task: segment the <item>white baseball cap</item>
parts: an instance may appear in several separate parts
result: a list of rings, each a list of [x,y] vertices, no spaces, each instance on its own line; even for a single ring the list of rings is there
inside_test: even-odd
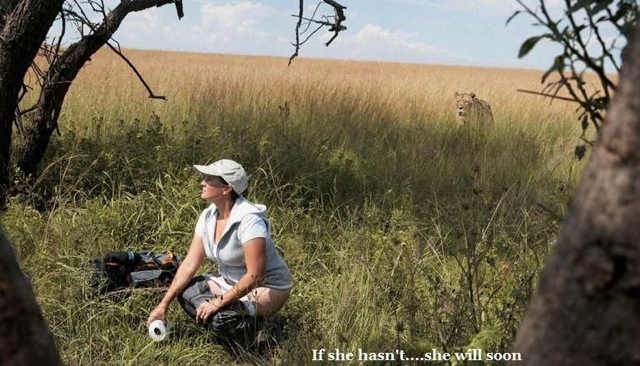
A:
[[[243,167],[238,163],[232,160],[226,159],[221,159],[209,165],[193,165],[194,169],[205,175],[220,177],[226,181],[238,195],[242,195],[246,190],[248,186],[248,177]]]

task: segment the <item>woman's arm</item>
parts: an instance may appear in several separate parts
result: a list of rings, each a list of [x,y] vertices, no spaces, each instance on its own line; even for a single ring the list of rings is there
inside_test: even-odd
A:
[[[266,238],[255,238],[244,243],[243,248],[247,272],[231,289],[216,299],[207,303],[203,303],[197,310],[196,319],[206,320],[211,315],[224,306],[242,297],[247,294],[253,289],[260,286],[265,277],[266,253]]]
[[[219,298],[220,302],[220,307],[228,304],[234,301],[234,299],[238,299],[249,293],[253,289],[260,286],[265,277],[266,255],[266,242],[265,238],[255,238],[243,244],[244,256],[247,269],[247,273],[227,292]]]
[[[205,255],[202,236],[196,234],[192,239],[188,253],[180,265],[176,274],[169,288],[158,306],[151,312],[147,321],[147,327],[155,320],[160,319],[166,322],[166,316],[167,310],[170,304],[175,298],[184,288],[197,272],[200,268]]]

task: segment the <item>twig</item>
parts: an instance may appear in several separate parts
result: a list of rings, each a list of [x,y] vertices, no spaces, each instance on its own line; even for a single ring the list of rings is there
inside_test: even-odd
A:
[[[544,93],[533,91],[521,89],[517,89],[518,92],[520,92],[537,95],[553,98],[551,99],[557,99],[566,101],[575,102],[575,100],[570,98],[564,97],[562,97],[555,95]]]
[[[325,45],[329,46],[341,31],[348,29],[342,23],[346,18],[343,10],[347,8],[334,0],[324,0],[322,1],[330,6],[334,9],[333,22],[326,20],[324,21],[314,20],[318,8],[321,3],[317,6],[311,18],[304,18],[304,0],[299,0],[299,10],[298,15],[292,15],[298,18],[295,30],[296,41],[294,45],[295,49],[294,53],[290,56],[288,65],[291,65],[293,59],[299,55],[300,46],[304,43],[323,26],[328,26],[330,32],[334,32],[333,35]],[[315,23],[320,25],[302,42],[300,40],[301,29],[303,20],[307,20],[308,24]],[[309,26],[302,32],[304,33],[308,30]],[[325,16],[322,17],[326,19],[331,17]]]
[[[105,292],[102,296],[110,296],[124,294],[141,293],[145,293],[149,292],[153,293],[158,292],[165,291],[168,289],[168,285],[164,287],[130,287],[112,291]]]
[[[334,31],[334,35],[331,38],[324,46],[329,46],[338,35],[341,30],[346,30],[346,27],[342,25],[342,21],[346,20],[343,10],[347,8],[339,4],[333,0],[324,0],[324,2],[330,5],[334,8],[336,21],[334,25],[328,31]]]
[[[302,22],[303,16],[304,0],[299,0],[299,10],[298,21],[296,25],[296,29],[295,33],[296,39],[295,48],[295,52],[291,55],[289,59],[288,66],[290,66],[293,59],[298,56],[299,52],[300,45],[299,40],[299,32]]]
[[[166,100],[166,96],[155,95],[142,76],[130,60],[117,48],[107,41],[106,45],[126,62],[130,67],[147,90],[149,94],[149,98],[156,99]]]
[[[107,41],[104,43],[126,62],[133,71],[149,93],[149,97],[153,99],[157,99],[166,100],[166,97],[154,94],[154,93],[150,87],[136,68],[120,50],[120,47],[115,47]],[[94,8],[94,11],[101,12],[104,20],[103,24],[98,27],[93,23],[89,22],[89,18],[85,15],[83,10],[80,7],[80,10],[85,17],[78,17],[78,20],[88,26],[94,33],[98,33],[99,29],[103,27],[107,22],[107,15],[104,11],[104,4],[101,0],[101,4],[98,6],[98,10]],[[134,9],[126,10],[126,15],[132,11],[137,11],[140,9],[132,8]],[[163,4],[169,3],[169,1],[165,2],[161,2],[156,6],[160,6]],[[97,4],[93,1],[90,1],[93,8]],[[143,4],[139,6],[147,6]],[[113,41],[117,43],[114,39]]]
[[[308,35],[305,39],[298,43],[298,46],[302,46],[303,45],[316,33],[322,28],[322,25],[320,25]]]

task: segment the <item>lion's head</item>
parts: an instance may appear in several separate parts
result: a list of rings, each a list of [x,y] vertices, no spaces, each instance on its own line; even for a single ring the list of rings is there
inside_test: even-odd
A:
[[[455,92],[455,100],[457,111],[457,117],[461,119],[465,119],[469,115],[471,110],[473,107],[476,97],[475,93],[465,93]]]

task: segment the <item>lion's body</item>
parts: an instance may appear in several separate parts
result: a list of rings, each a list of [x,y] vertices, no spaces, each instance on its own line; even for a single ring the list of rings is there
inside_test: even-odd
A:
[[[493,125],[494,120],[491,108],[489,103],[476,97],[475,93],[462,93],[456,92],[455,96],[457,111],[456,111],[458,120],[465,125],[476,125],[490,127]]]

